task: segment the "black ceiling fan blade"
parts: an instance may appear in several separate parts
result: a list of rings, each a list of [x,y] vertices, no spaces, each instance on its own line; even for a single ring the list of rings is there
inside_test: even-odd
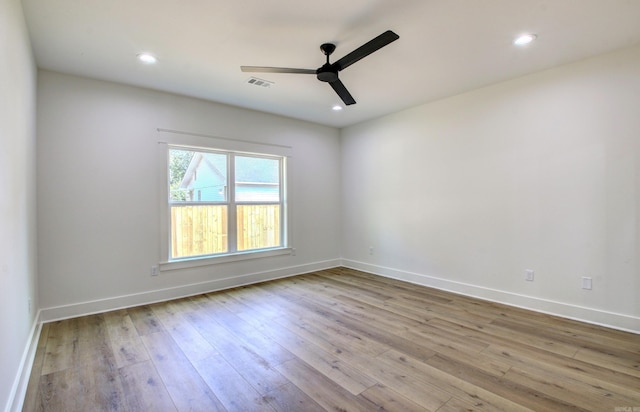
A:
[[[394,31],[388,30],[380,35],[361,46],[332,64],[333,67],[340,71],[363,58],[371,54],[394,41],[400,38]]]
[[[274,67],[252,66],[241,66],[241,71],[246,72],[254,72],[277,73],[282,73],[305,74],[316,74],[316,70],[312,69],[287,68],[281,67]]]
[[[351,95],[342,82],[339,79],[329,83],[334,90],[336,92],[346,105],[351,105],[356,103],[355,99]]]

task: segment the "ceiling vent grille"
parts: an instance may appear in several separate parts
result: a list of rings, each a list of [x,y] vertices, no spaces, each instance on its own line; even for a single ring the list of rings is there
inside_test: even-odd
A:
[[[273,84],[274,86],[274,82],[254,77],[250,77],[247,81],[247,84],[259,87],[266,88],[270,88]]]

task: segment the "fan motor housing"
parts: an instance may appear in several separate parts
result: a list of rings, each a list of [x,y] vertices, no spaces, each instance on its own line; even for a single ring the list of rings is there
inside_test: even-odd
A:
[[[334,69],[329,65],[326,64],[317,70],[317,79],[324,82],[330,82],[328,83],[334,82],[338,79],[338,75],[337,70]]]

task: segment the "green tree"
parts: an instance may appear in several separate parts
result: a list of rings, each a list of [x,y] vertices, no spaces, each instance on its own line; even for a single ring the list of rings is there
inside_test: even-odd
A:
[[[169,151],[170,193],[170,199],[174,201],[183,201],[187,200],[187,192],[179,189],[179,186],[193,157],[194,152],[184,150],[172,149]]]

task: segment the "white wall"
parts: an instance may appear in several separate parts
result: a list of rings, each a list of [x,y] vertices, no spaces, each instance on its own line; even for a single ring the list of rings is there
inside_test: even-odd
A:
[[[35,322],[36,284],[36,255],[35,224],[36,220],[35,191],[35,100],[36,72],[20,1],[16,0],[0,1],[0,329],[2,337],[0,341],[0,410],[9,410],[15,398],[21,398],[19,383],[24,371],[25,349],[29,344]],[[29,312],[29,300],[33,301],[33,309]]]
[[[432,286],[640,332],[640,48],[636,47],[473,91],[344,129],[342,133],[342,252],[346,265]],[[581,276],[593,277],[593,291],[581,290]],[[534,282],[524,280],[525,269],[535,270]]]
[[[164,93],[40,70],[38,78],[38,252],[40,300],[45,320],[179,296],[332,266],[339,265],[339,152],[340,146],[338,129]],[[228,138],[291,146],[293,237],[297,254],[180,270],[162,271],[158,277],[150,277],[150,267],[165,259],[160,256],[160,214],[158,141],[167,141],[168,135],[157,132],[157,128],[174,129]]]

